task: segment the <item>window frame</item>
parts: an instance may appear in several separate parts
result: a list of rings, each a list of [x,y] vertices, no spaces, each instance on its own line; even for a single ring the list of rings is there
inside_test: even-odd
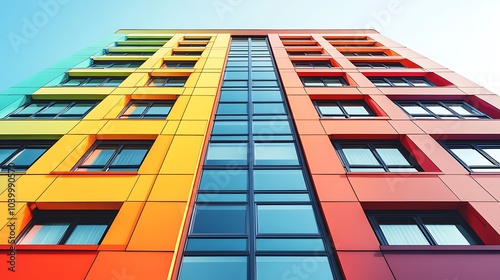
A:
[[[365,52],[357,51],[340,51],[340,52],[343,56],[350,57],[385,57],[389,56],[388,54],[382,51],[369,51]]]
[[[290,56],[319,56],[324,55],[324,52],[322,51],[302,51],[288,50],[287,53]]]
[[[392,173],[397,172],[422,172],[424,171],[408,150],[407,151],[400,142],[394,141],[336,141],[332,140],[332,143],[344,167],[347,172],[372,172],[383,173],[388,172]],[[379,164],[377,165],[351,165],[347,159],[347,157],[344,153],[342,145],[363,146],[368,148]],[[380,155],[376,150],[376,145],[386,146],[390,148],[394,148],[398,150],[402,156],[406,159],[409,165],[390,165],[385,163],[383,159]],[[383,168],[385,171],[354,171],[350,169],[355,168]],[[411,170],[407,171],[390,171],[390,168],[414,168],[416,171]]]
[[[440,143],[446,151],[452,156],[465,168],[470,172],[472,172],[476,174],[482,172],[473,170],[476,169],[498,169],[498,171],[484,171],[487,172],[500,172],[500,160],[495,159],[494,157],[489,155],[488,153],[484,151],[482,146],[487,146],[491,147],[500,148],[500,143],[495,144],[494,142],[490,141],[443,141]],[[472,167],[469,165],[451,150],[455,147],[469,147],[469,149],[474,150],[484,157],[494,165],[492,166],[479,165]]]
[[[99,69],[120,68],[137,68],[141,66],[145,61],[146,60],[92,60],[92,64],[90,64],[87,68]],[[110,65],[106,67],[102,66],[99,66],[99,63],[105,64],[109,64]],[[127,66],[123,66],[115,67],[116,64],[123,64]],[[134,64],[138,64],[139,65],[135,66],[134,65]]]
[[[406,210],[400,211],[382,210],[384,211],[376,210],[368,210],[370,211],[365,211],[367,218],[381,245],[386,246],[451,246],[449,245],[439,245],[430,232],[425,226],[425,224],[421,219],[450,219],[448,220],[458,222],[459,225],[463,227],[466,234],[462,233],[465,239],[472,244],[468,245],[450,245],[453,246],[462,246],[485,245],[467,222],[456,211],[450,210],[440,210],[434,211],[430,210],[416,211]],[[409,244],[405,245],[390,245],[387,240],[380,226],[380,224],[377,218],[394,219],[412,219],[418,227],[423,235],[429,243],[428,245],[413,245]]]
[[[328,60],[318,60],[314,61],[292,61],[292,65],[296,68],[323,68],[321,69],[328,68],[335,68],[335,66]],[[306,64],[310,66],[298,66],[298,64]],[[322,66],[317,66],[319,65],[324,65]]]
[[[183,76],[173,76],[163,77],[157,76],[153,76],[147,81],[146,86],[151,87],[184,87],[189,77]],[[181,85],[169,85],[169,82],[173,79],[183,79],[184,81],[185,82]],[[161,85],[151,85],[155,79],[164,79],[164,80]]]
[[[21,106],[4,117],[3,119],[11,119],[15,120],[32,119],[39,120],[43,119],[46,120],[49,118],[41,118],[37,119],[36,116],[43,113],[47,109],[56,104],[60,102],[63,103],[70,103],[66,107],[56,114],[51,114],[55,116],[49,119],[56,119],[72,108],[80,102],[83,103],[94,103],[94,105],[88,109],[85,113],[79,115],[75,114],[71,114],[72,118],[60,118],[64,120],[73,119],[82,119],[94,108],[95,108],[100,101],[94,100],[58,100],[54,101],[44,100],[34,100],[32,99],[27,102]],[[26,117],[21,117],[11,118],[19,112],[33,104],[45,104],[46,104],[36,112],[27,117],[28,114],[23,114],[23,116],[26,115]]]
[[[127,77],[120,76],[112,77],[85,77],[69,76],[66,78],[58,84],[58,86],[63,87],[86,87],[92,80],[93,79],[103,79],[105,80],[98,85],[92,86],[87,86],[90,87],[118,87]],[[83,81],[78,85],[67,85],[68,82],[73,79],[83,79]],[[112,86],[106,85],[112,80],[121,80],[120,84],[116,86]]]
[[[87,173],[90,172],[137,172],[148,155],[153,145],[154,141],[146,141],[142,140],[138,141],[123,141],[103,140],[101,141],[96,141],[86,152],[82,157],[75,165],[71,170],[77,172]],[[115,161],[118,156],[125,146],[131,146],[135,148],[147,148],[148,150],[141,161],[138,165],[118,165],[113,166],[113,162]],[[84,165],[83,163],[93,154],[95,150],[101,146],[116,146],[113,153],[104,165]],[[114,168],[136,168],[136,171],[117,171],[109,170],[112,165]],[[85,168],[101,168],[101,170],[93,170],[89,171],[83,170],[78,170]]]
[[[435,119],[446,119],[427,108],[427,105],[439,105],[445,108],[454,115],[450,115],[462,120],[465,119],[471,119],[475,120],[482,119],[492,119],[492,118],[478,109],[474,107],[468,103],[462,100],[452,101],[435,101],[431,100],[427,101],[421,101],[403,100],[399,101],[395,100],[394,103],[398,106],[410,117],[414,119],[429,119],[420,117],[427,117],[431,116]],[[459,105],[463,105],[467,107],[472,111],[476,111],[479,113],[465,117],[448,106],[452,105],[454,104]],[[424,110],[430,114],[419,116],[421,114],[413,115],[406,111],[403,106],[407,104],[412,105],[417,105]],[[477,117],[475,118],[466,118],[468,117]]]
[[[130,119],[128,120],[135,119],[163,119],[167,118],[174,104],[174,101],[156,100],[130,100],[123,110],[120,113],[117,118],[122,119]],[[147,103],[147,105],[143,112],[141,113],[139,117],[135,118],[128,118],[124,117],[126,112],[130,107],[131,106],[135,104],[136,103]],[[146,117],[149,110],[153,106],[157,104],[166,104],[171,105],[169,111],[165,116],[157,114],[151,114],[158,117]]]
[[[343,76],[334,76],[320,77],[310,76],[306,76],[304,77],[300,77],[302,83],[304,87],[343,87],[350,86],[350,85],[347,81]],[[308,78],[312,78],[319,79],[322,84],[323,82],[323,85],[321,86],[320,85],[314,86],[307,86],[305,80]],[[338,79],[341,85],[342,86],[328,86],[326,81],[324,80],[327,79]]]
[[[322,106],[321,103],[335,103],[341,111],[343,114],[344,118],[361,118],[365,117],[368,118],[377,117],[377,116],[367,103],[363,100],[314,100],[313,103],[318,113],[321,118],[329,118],[338,119],[343,117],[341,116],[336,116],[324,115],[321,111],[319,107]],[[365,108],[369,114],[370,115],[350,115],[347,111],[342,104],[344,102],[359,102],[359,105]]]
[[[373,69],[396,69],[407,68],[406,66],[399,62],[380,62],[362,61],[351,61],[351,62],[354,66],[358,68]],[[357,65],[360,64],[365,64],[369,67],[364,67]],[[395,66],[391,66],[391,64],[395,65],[397,64],[400,66],[393,67]]]
[[[90,219],[100,222],[99,225],[108,225],[97,244],[67,244],[73,246],[77,246],[100,245],[107,233],[118,213],[118,210],[66,210],[68,211],[60,210],[43,210],[35,209],[33,213],[33,218],[23,230],[16,241],[16,245],[46,246],[47,245],[65,245],[71,235],[74,231],[77,225],[79,225],[82,219],[84,220],[84,225],[86,220]],[[61,220],[68,221],[70,224],[57,244],[25,244],[21,243],[26,236],[30,232],[34,225],[41,223],[44,224],[58,222]],[[54,218],[60,219],[58,221]]]
[[[197,61],[164,61],[163,66],[163,67],[167,68],[176,69],[192,69],[196,65]],[[187,66],[183,66],[183,64],[188,64],[192,66],[185,67]],[[177,64],[174,66],[168,66],[168,64]]]
[[[12,148],[16,150],[8,156],[2,161],[0,161],[0,172],[7,172],[10,170],[14,169],[17,171],[22,171],[20,170],[26,171],[50,149],[55,143],[55,141],[38,141],[0,141],[0,148]],[[29,165],[23,165],[15,164],[15,166],[9,166],[13,158],[15,159],[20,153],[27,148],[46,148],[46,150]]]
[[[419,87],[423,88],[428,87],[435,87],[436,85],[424,77],[419,76],[411,77],[398,76],[392,77],[379,77],[374,76],[372,77],[368,77],[369,80],[377,87]],[[421,79],[425,84],[426,82],[427,86],[416,86],[411,82],[407,78],[414,79]],[[398,86],[391,82],[390,79],[402,79],[400,80],[408,85],[406,86]],[[385,85],[381,86],[376,84],[372,81],[376,79],[384,80],[384,82],[389,85]]]

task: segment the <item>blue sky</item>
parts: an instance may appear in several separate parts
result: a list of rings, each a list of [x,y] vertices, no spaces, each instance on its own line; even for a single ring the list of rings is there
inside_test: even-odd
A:
[[[500,51],[500,39],[498,35],[500,0],[478,0],[474,1],[456,0],[307,0],[184,0],[180,1],[164,0],[119,1],[115,0],[28,0],[14,1],[0,3],[0,53],[2,57],[0,91],[14,85],[60,60],[105,38],[120,28],[280,28],[376,28],[379,32],[465,76],[495,92],[500,94]],[[281,9],[284,4],[287,10]]]

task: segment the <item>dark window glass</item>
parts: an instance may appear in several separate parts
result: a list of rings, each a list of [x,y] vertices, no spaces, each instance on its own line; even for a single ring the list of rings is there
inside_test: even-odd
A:
[[[268,115],[281,114],[285,114],[285,109],[282,103],[256,103],[253,105],[254,113],[255,114],[264,114]]]
[[[348,142],[334,142],[336,149],[342,160],[347,171],[354,172],[413,172],[420,171],[420,168],[416,162],[400,144],[388,142],[370,143],[350,141]]]
[[[172,56],[200,56],[202,55],[202,51],[174,51],[173,53],[172,51]]]
[[[255,143],[254,148],[255,165],[298,165],[299,163],[296,151],[295,145],[292,143]]]
[[[443,143],[443,146],[456,158],[458,159],[461,164],[471,172],[500,172],[500,144],[495,142],[486,142],[472,142],[448,141]]]
[[[41,101],[33,100],[14,111],[5,117],[7,119],[82,119],[92,108],[96,106],[97,101]]]
[[[254,186],[255,190],[287,190],[291,191],[296,190],[306,190],[306,186],[304,178],[301,170],[254,170]]]
[[[463,101],[395,101],[395,103],[401,107],[410,117],[418,119],[490,119],[490,117]]]
[[[110,51],[104,54],[107,56],[150,56],[154,55],[155,52],[135,52],[129,51],[125,52],[121,51]]]
[[[152,144],[150,141],[125,142],[123,143],[111,141],[103,141],[94,145],[90,150],[77,165],[73,170],[82,171],[137,171],[149,150]]]
[[[179,280],[201,280],[199,279],[208,280],[247,280],[247,257],[241,256],[185,256],[182,260],[179,276]]]
[[[219,170],[204,170],[201,180],[200,186],[200,190],[207,191],[217,192],[222,191],[231,191],[244,190],[248,189],[248,170],[243,170],[221,169]]]
[[[242,238],[188,238],[186,250],[189,251],[197,251],[201,252],[208,251],[246,251],[247,247],[247,240]]]
[[[212,135],[217,134],[248,134],[248,122],[244,121],[215,121],[213,126]]]
[[[222,90],[220,96],[220,102],[247,102],[248,100],[248,92],[246,91],[226,90]]]
[[[58,85],[61,86],[72,86],[95,87],[116,87],[120,84],[125,80],[125,77],[119,77],[97,78],[72,77],[72,75]]]
[[[320,51],[288,51],[288,54],[291,56],[314,56],[320,55],[324,54]]]
[[[244,115],[248,114],[247,109],[247,104],[243,103],[220,103],[218,107],[218,109],[217,114],[224,115]]]
[[[392,77],[388,78],[382,77],[369,77],[370,81],[377,87],[423,87],[436,86],[426,79],[422,77]]]
[[[33,219],[19,239],[18,244],[45,245],[55,245],[59,244],[74,245],[92,245],[100,243],[113,220],[116,215],[117,211],[60,211],[46,210],[42,211],[36,210],[33,215]]]
[[[315,105],[321,117],[344,118],[367,117],[371,117],[376,116],[369,107],[364,101],[360,100],[340,100],[338,101],[318,101],[314,102]]]
[[[168,115],[173,105],[173,102],[149,101],[143,101],[135,100],[130,102],[120,115],[119,118],[132,119],[165,119]]]
[[[444,211],[426,212],[408,212],[400,211],[394,212],[370,211],[366,213],[382,245],[472,245],[481,244],[481,242],[459,215],[453,212]]]
[[[406,68],[405,66],[398,62],[353,62],[354,65],[359,68],[384,68],[388,69],[393,68]]]
[[[11,165],[15,164],[14,170],[19,171],[25,171],[40,157],[53,145],[53,142],[41,141],[20,141],[12,142],[0,141],[0,172],[7,172],[9,168],[9,164]]]
[[[246,234],[246,206],[242,205],[197,205],[195,209],[193,224],[191,228],[192,234],[200,234],[205,235],[209,234],[221,235],[242,234]]]
[[[120,61],[100,60],[93,60],[91,65],[88,67],[93,68],[137,68],[145,62],[143,61]]]
[[[315,216],[311,205],[257,205],[257,218],[258,234],[314,234],[318,233],[318,228],[316,224]]]
[[[164,65],[168,68],[192,68],[195,66],[196,62],[194,61],[165,61]]]
[[[386,56],[388,55],[383,52],[340,52],[345,56],[366,56],[375,57]]]
[[[347,86],[349,85],[345,80],[343,77],[302,77],[301,79],[304,86],[309,87],[338,87]]]
[[[159,86],[178,87],[183,87],[187,81],[187,77],[152,77],[148,83],[147,82],[147,86]]]

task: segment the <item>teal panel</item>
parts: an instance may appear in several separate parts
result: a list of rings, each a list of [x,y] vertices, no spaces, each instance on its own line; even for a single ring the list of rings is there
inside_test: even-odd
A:
[[[48,69],[40,72],[21,82],[14,87],[41,87],[53,80],[62,74],[65,73],[67,69],[58,69],[56,70],[52,69]]]
[[[102,52],[103,48],[104,47],[99,48],[95,48],[94,47],[90,48],[87,48],[76,53],[71,56],[71,57],[76,56],[84,56],[88,57],[93,56]]]
[[[22,104],[26,103],[29,99],[29,97],[24,95],[10,95],[6,96],[1,96],[0,101],[0,118],[4,118],[5,116],[21,106]]]
[[[89,57],[87,56],[71,56],[73,57],[69,57],[56,63],[51,66],[52,69],[58,68],[62,69],[66,69],[74,68],[81,63],[89,59]]]
[[[68,74],[64,73],[58,76],[54,79],[44,85],[44,87],[50,87],[59,85],[67,76],[67,75]]]
[[[20,95],[31,94],[39,89],[39,87],[14,87],[7,89],[2,92],[1,95]]]

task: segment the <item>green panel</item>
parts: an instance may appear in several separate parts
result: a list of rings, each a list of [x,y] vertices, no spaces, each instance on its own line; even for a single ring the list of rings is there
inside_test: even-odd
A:
[[[4,118],[5,116],[21,106],[23,104],[29,99],[27,96],[21,95],[9,95],[5,96],[0,96],[0,118]]]

